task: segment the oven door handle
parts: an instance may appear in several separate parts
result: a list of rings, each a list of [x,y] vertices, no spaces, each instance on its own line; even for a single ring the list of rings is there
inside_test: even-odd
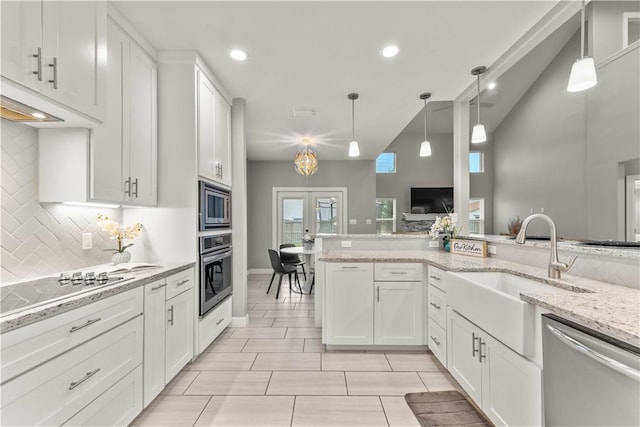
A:
[[[202,262],[203,263],[208,263],[224,259],[230,257],[232,254],[232,250],[229,250],[222,253],[206,257],[203,257]]]

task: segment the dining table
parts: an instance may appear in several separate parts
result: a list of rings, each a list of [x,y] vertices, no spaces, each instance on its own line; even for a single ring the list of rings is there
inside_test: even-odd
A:
[[[289,254],[304,255],[306,263],[309,267],[304,284],[301,289],[302,293],[310,294],[313,286],[314,280],[314,276],[315,272],[311,265],[312,256],[315,255],[316,251],[314,247],[310,248],[306,248],[302,246],[297,246],[293,247],[289,247],[281,248],[279,252]]]

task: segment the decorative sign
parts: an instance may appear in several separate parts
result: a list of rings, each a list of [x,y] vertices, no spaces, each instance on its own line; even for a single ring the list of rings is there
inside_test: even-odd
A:
[[[453,254],[459,254],[472,256],[479,257],[487,257],[487,244],[485,241],[471,240],[455,239],[451,239],[450,252]]]

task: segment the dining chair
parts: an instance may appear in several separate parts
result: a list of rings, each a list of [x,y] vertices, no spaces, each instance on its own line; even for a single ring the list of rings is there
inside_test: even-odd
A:
[[[306,260],[301,259],[299,255],[295,254],[282,253],[282,248],[295,247],[295,245],[291,243],[286,243],[279,246],[280,252],[280,257],[284,265],[291,265],[296,267],[296,269],[299,265],[302,269],[303,276],[306,281],[306,273],[304,265],[306,264]]]
[[[286,273],[288,275],[290,292],[292,288],[292,275],[294,275],[300,292],[302,291],[297,271],[297,267],[290,265],[284,265],[281,260],[280,257],[276,251],[272,249],[268,249],[268,252],[273,272],[270,283],[267,292],[268,295],[274,279],[277,273],[279,277],[278,287],[276,294],[276,299],[278,299],[281,287],[283,277]]]

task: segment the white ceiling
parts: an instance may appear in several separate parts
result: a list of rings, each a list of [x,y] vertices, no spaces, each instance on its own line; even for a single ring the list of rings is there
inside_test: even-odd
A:
[[[355,103],[355,133],[364,159],[374,159],[405,127],[424,106],[418,95],[426,90],[433,93],[431,101],[453,100],[475,79],[469,72],[476,65],[490,65],[553,7],[558,1],[475,1],[315,1],[256,1],[118,1],[115,6],[157,50],[186,49],[198,51],[232,97],[244,98],[247,103],[247,155],[250,160],[292,159],[300,140],[309,138],[322,159],[345,159],[351,134],[351,102],[346,98],[349,92],[358,92],[360,97]],[[398,44],[400,52],[395,58],[387,59],[379,56],[379,49],[390,43]],[[292,107],[312,107],[317,111],[313,118],[292,118]],[[227,53],[234,48],[241,48],[249,53],[249,59],[243,63],[234,62]]]

